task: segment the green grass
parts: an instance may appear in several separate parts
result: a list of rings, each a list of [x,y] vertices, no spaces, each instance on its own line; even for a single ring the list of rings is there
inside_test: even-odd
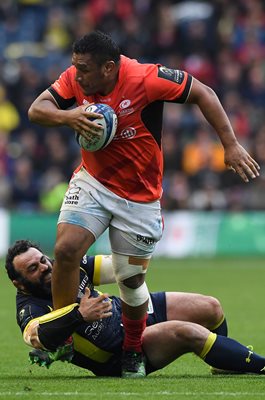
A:
[[[88,372],[69,364],[59,363],[55,364],[48,370],[29,365],[27,360],[28,348],[23,344],[20,332],[15,322],[15,290],[8,281],[3,267],[0,271],[1,290],[0,295],[1,306],[0,311],[1,321],[0,340],[1,346],[0,377],[0,399],[28,399],[32,400],[55,399],[105,399],[109,400],[132,399],[210,399],[265,399],[265,376],[211,376],[208,366],[192,354],[184,356],[164,369],[153,374],[142,380],[129,380],[97,378]],[[147,279],[150,290],[169,290],[193,291],[216,296],[221,302],[225,311],[229,326],[229,335],[247,345],[252,344],[257,352],[265,355],[265,313],[264,308],[265,267],[264,260],[248,258],[240,259],[223,258],[217,259],[153,260],[148,272]],[[112,285],[105,289],[110,293],[117,292],[116,286]]]

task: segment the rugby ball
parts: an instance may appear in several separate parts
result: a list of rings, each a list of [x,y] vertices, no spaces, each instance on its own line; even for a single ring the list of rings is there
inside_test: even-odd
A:
[[[84,110],[97,113],[102,114],[104,118],[100,119],[101,118],[91,118],[91,120],[95,122],[99,125],[103,127],[103,130],[100,136],[96,136],[92,134],[90,135],[89,139],[85,138],[80,134],[76,132],[75,134],[77,142],[81,148],[87,151],[94,152],[105,148],[112,140],[116,132],[117,126],[117,116],[114,111],[110,106],[100,103],[96,104],[89,105],[89,106]]]

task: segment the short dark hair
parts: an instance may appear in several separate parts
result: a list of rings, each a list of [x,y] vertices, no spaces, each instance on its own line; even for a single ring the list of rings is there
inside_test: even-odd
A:
[[[33,247],[42,252],[42,251],[38,244],[35,243],[29,240],[17,240],[13,245],[9,247],[6,257],[5,264],[5,266],[8,276],[12,281],[21,279],[21,274],[15,269],[13,261],[16,256],[25,253],[29,248]]]
[[[79,39],[76,40],[73,45],[73,53],[80,54],[85,54],[89,53],[94,57],[95,61],[98,65],[103,65],[107,61],[113,60],[117,64],[120,60],[120,50],[118,46],[112,39],[110,36],[100,31],[94,31],[85,35]]]

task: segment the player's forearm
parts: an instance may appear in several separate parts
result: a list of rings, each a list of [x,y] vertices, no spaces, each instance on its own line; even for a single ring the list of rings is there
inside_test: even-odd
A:
[[[44,100],[38,101],[36,100],[31,106],[28,112],[29,120],[32,122],[40,124],[46,126],[58,126],[67,125],[67,111],[59,109],[55,104],[48,100]]]
[[[79,306],[78,304],[74,304],[44,315],[31,321],[26,327],[23,333],[23,338],[26,344],[36,348],[47,349],[53,351],[59,346],[63,344],[80,324],[84,321],[78,310]]]
[[[213,127],[217,133],[225,149],[226,148],[235,144],[237,140],[230,122],[228,117],[219,100],[216,94],[212,89],[198,81],[194,78],[191,92],[188,101],[189,103],[193,103],[198,105],[205,118],[209,123]]]
[[[236,138],[230,122],[219,100],[214,92],[208,96],[206,99],[202,99],[198,104],[203,114],[208,122],[210,123],[217,133],[225,149],[229,145],[234,145],[237,140]]]

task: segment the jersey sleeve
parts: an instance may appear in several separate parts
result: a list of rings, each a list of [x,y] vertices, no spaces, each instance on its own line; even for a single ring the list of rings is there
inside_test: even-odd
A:
[[[76,303],[70,305],[54,311],[42,316],[37,319],[38,325],[38,338],[40,343],[48,350],[55,351],[57,347],[65,343],[69,338],[77,327],[84,323],[84,320],[78,309],[79,305]],[[24,341],[26,335],[24,331]]]
[[[94,284],[93,279],[95,268],[95,257],[93,256],[84,255],[80,263],[80,266],[81,270],[84,270],[90,282]]]
[[[60,309],[53,311],[52,312],[51,307],[43,307],[32,303],[24,306],[18,313],[18,319],[19,325],[23,334],[23,338],[25,343],[33,347],[47,349],[53,351],[57,349],[57,347],[65,343],[77,327],[84,323],[83,318],[78,309],[80,304],[75,303]]]
[[[109,255],[103,255],[89,256],[85,255],[82,259],[80,264],[80,268],[84,270],[86,273],[90,282],[94,285],[97,286],[116,282],[113,269],[112,262],[112,257]]]
[[[176,69],[172,69],[157,65],[153,67],[145,77],[144,82],[147,95],[149,101],[152,102],[160,100],[165,101],[179,103],[184,103],[187,99],[191,88],[192,82],[192,76],[186,72],[181,70]]]
[[[93,282],[95,286],[101,285],[108,284],[116,282],[112,262],[112,256],[110,255],[99,255],[95,256],[95,267],[93,279]]]
[[[74,92],[72,83],[73,77],[73,73],[72,68],[68,68],[67,70],[63,72],[60,76],[48,89],[51,94],[54,98],[59,107],[59,108],[64,109],[70,108],[72,106],[76,103],[76,98]]]

